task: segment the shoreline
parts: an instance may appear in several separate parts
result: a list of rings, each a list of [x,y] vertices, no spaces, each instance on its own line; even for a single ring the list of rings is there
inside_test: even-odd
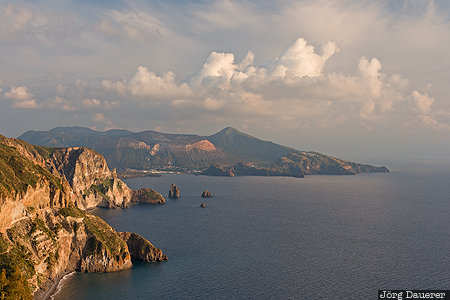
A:
[[[76,272],[77,271],[68,271],[53,279],[49,280],[49,281],[45,286],[42,290],[42,288],[37,291],[33,296],[33,300],[47,300],[52,299],[52,298],[57,292],[61,289],[57,287],[60,287],[61,281],[66,278],[66,276],[70,275]]]

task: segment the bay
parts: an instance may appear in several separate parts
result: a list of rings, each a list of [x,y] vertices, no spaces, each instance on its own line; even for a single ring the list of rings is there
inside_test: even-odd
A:
[[[445,168],[433,170],[424,168],[419,170],[410,169],[386,174],[361,174],[354,176],[309,176],[303,179],[274,177],[213,177],[178,174],[166,174],[161,177],[132,178],[125,181],[132,188],[151,187],[167,196],[170,185],[174,183],[180,188],[181,198],[174,200],[168,198],[165,205],[141,205],[115,210],[97,209],[93,212],[119,231],[135,232],[150,240],[156,246],[162,248],[169,258],[167,262],[151,264],[135,264],[131,270],[104,274],[74,274],[65,279],[54,299],[359,299],[376,298],[378,289],[448,289],[450,285],[450,234],[450,173]],[[199,195],[207,188],[215,197],[206,200]],[[207,206],[200,209],[200,204],[205,201]]]

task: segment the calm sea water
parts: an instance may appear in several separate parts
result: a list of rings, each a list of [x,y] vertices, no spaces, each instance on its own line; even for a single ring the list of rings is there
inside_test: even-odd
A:
[[[152,187],[166,196],[171,183],[175,183],[181,190],[181,198],[176,200],[167,199],[166,205],[160,206],[143,205],[114,210],[96,209],[96,213],[119,231],[130,231],[140,234],[162,249],[170,257],[167,262],[152,264],[136,264],[131,270],[104,274],[74,274],[68,277],[55,299],[375,299],[378,289],[450,289],[450,172],[424,169],[384,174],[363,174],[355,176],[309,176],[305,179],[266,177],[238,177],[230,178],[184,175],[165,175],[159,178],[137,178],[125,180],[131,188]],[[205,200],[199,196],[207,188],[215,196],[207,200],[206,209],[199,206]]]

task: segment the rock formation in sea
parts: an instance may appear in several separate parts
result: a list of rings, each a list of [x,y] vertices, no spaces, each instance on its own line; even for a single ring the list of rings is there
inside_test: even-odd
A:
[[[207,190],[205,190],[201,195],[201,197],[207,198],[212,197],[212,194]]]
[[[150,188],[142,188],[136,191],[133,191],[133,196],[132,194],[131,202],[135,203],[148,204],[165,204],[165,200],[163,196],[159,193]]]
[[[206,203],[204,202],[202,203],[201,203],[200,207],[203,208],[204,208],[206,207]]]
[[[179,198],[180,196],[180,192],[178,188],[175,184],[172,184],[170,188],[168,197],[174,199]]]
[[[132,191],[118,178],[114,171],[110,171],[104,158],[94,151],[84,148],[51,148],[32,145],[20,140],[6,138],[0,135],[0,265],[2,272],[0,276],[0,292],[7,297],[28,299],[41,288],[48,286],[48,282],[70,271],[93,272],[108,272],[129,269],[132,265],[132,257],[130,253],[135,251],[134,246],[129,246],[119,233],[98,217],[87,213],[84,209],[97,206],[110,207],[125,207],[130,203]],[[140,247],[142,256],[165,257],[155,247]],[[145,244],[145,239],[140,237],[141,243]]]
[[[131,259],[134,261],[145,262],[159,262],[167,260],[167,255],[163,254],[162,250],[153,246],[149,241],[137,234],[128,232],[122,232],[118,235],[125,241],[127,245],[131,255]]]

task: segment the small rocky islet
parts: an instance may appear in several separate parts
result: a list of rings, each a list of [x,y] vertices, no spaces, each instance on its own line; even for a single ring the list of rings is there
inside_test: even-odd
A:
[[[134,192],[131,201],[132,203],[147,204],[165,204],[165,199],[161,194],[150,188],[142,188]]]
[[[172,199],[176,199],[180,197],[180,192],[178,188],[175,184],[172,184],[169,191],[168,197]]]
[[[208,190],[205,190],[201,195],[201,197],[205,198],[209,198],[213,196],[212,195]]]

